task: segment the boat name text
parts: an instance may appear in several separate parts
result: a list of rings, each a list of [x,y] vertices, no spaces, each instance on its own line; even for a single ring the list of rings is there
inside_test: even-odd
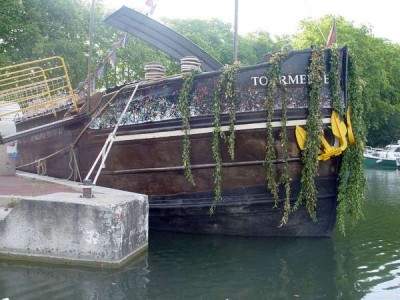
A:
[[[311,79],[310,75],[300,74],[296,75],[292,75],[291,74],[287,75],[281,75],[280,78],[280,83],[284,85],[306,85],[310,83]],[[268,80],[267,76],[254,76],[250,77],[253,84],[253,86],[266,86],[268,82]],[[324,84],[329,84],[329,75],[325,73],[323,80],[324,80]]]

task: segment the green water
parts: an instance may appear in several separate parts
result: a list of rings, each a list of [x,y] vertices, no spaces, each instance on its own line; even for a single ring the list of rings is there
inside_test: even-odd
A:
[[[206,236],[150,232],[149,253],[139,261],[117,271],[87,270],[68,268],[28,265],[18,263],[0,262],[0,298],[23,299],[231,299],[400,299],[400,171],[392,170],[366,170],[369,187],[364,211],[365,219],[354,228],[349,228],[345,238],[337,234],[333,239],[295,238],[250,238]]]

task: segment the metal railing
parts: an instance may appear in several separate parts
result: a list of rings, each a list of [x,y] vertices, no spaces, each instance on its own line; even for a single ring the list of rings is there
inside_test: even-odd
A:
[[[131,95],[127,102],[123,111],[120,115],[117,123],[114,128],[114,130],[110,133],[101,150],[94,162],[86,177],[85,178],[84,182],[90,182],[90,178],[97,165],[99,165],[95,176],[92,183],[95,185],[100,174],[101,170],[105,168],[105,162],[109,153],[114,142],[116,137],[116,133],[122,121],[125,116],[130,104],[134,98],[135,95],[139,87],[140,83],[137,83],[134,90]]]
[[[57,110],[73,105],[77,110],[77,100],[71,85],[65,63],[63,58],[57,56],[28,62],[0,68],[0,119],[6,118],[18,121],[22,119],[27,119],[35,116],[52,112],[56,114]]]

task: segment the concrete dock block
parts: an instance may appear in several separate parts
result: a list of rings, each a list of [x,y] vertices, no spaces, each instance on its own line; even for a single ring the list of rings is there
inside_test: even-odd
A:
[[[76,265],[111,267],[119,267],[146,250],[148,243],[148,205],[147,196],[133,193],[109,194],[96,194],[94,198],[82,198],[76,193],[56,193],[40,196],[19,198],[14,208],[6,212],[0,220],[0,256],[15,259],[29,260]]]

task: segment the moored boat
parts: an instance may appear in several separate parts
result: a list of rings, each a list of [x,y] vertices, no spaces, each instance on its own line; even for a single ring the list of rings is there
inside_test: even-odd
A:
[[[347,126],[334,111],[338,104],[342,109],[347,101],[347,74],[348,54],[346,48],[337,49],[337,83],[333,84],[330,75],[332,50],[310,49],[272,54],[270,61],[247,67],[234,66],[214,71],[200,73],[198,60],[192,57],[182,59],[196,63],[181,70],[186,74],[162,77],[163,66],[152,62],[151,72],[145,79],[87,99],[78,113],[61,118],[46,114],[18,123],[19,132],[13,137],[4,137],[4,143],[17,138],[19,150],[18,165],[21,170],[76,180],[89,179],[100,185],[149,195],[149,225],[151,229],[194,233],[257,236],[331,236],[335,226],[338,191],[338,180],[343,151],[347,148]],[[307,147],[313,143],[318,148],[315,157],[307,157]],[[317,59],[321,65],[313,66],[319,73],[310,73],[312,62]],[[332,89],[338,89],[338,99],[334,99]],[[92,180],[96,164],[100,166],[99,171]],[[304,175],[304,169],[316,175]],[[302,190],[307,183],[310,187],[308,191]],[[312,135],[318,141],[310,142]],[[306,159],[312,164],[305,167]],[[301,205],[302,199],[308,205]]]
[[[179,97],[184,79],[180,76],[141,83],[118,131],[112,148],[98,180],[99,185],[148,194],[150,203],[150,229],[217,234],[248,235],[326,236],[331,234],[334,228],[336,212],[337,180],[341,157],[337,156],[320,162],[316,182],[318,193],[317,223],[311,220],[306,209],[302,207],[292,214],[287,225],[279,227],[283,211],[282,205],[277,205],[272,193],[268,190],[265,165],[266,134],[265,89],[265,72],[270,64],[264,63],[256,66],[239,69],[237,73],[238,82],[235,129],[235,158],[230,160],[228,147],[221,141],[222,179],[222,201],[216,205],[215,213],[210,216],[210,208],[213,204],[215,195],[215,162],[212,149],[215,120],[213,112],[215,90],[222,72],[212,72],[196,75],[189,105],[191,171],[196,185],[191,184],[186,178],[182,160],[184,132],[179,107]],[[49,130],[19,139],[19,165],[39,162],[20,168],[26,171],[36,172],[38,167],[46,170],[46,174],[57,177],[72,178],[77,176],[77,170],[83,177],[87,174],[100,150],[114,128],[129,98],[139,84],[131,84],[116,92],[104,95],[99,106],[104,111],[96,117],[98,109],[88,115],[78,116]],[[290,200],[293,204],[299,194],[302,168],[301,153],[295,137],[295,126],[305,126],[307,118],[308,83],[306,79],[311,50],[291,52],[283,64],[281,80],[287,80],[286,86],[288,103],[286,128],[288,137],[287,146],[288,150],[287,167],[292,185]],[[283,171],[285,161],[280,136],[282,129],[282,109],[283,93],[277,93],[274,100],[274,111],[271,123],[275,156],[272,162],[275,167],[274,175],[278,180]],[[327,132],[331,122],[332,103],[329,94],[329,85],[325,83],[321,98],[321,106],[323,127]],[[229,104],[221,102],[220,129],[229,137]],[[79,135],[79,140],[75,145],[74,155],[69,151],[53,157],[52,154],[74,143]],[[76,164],[71,163],[73,155],[77,157]],[[342,51],[342,59],[346,60],[346,52]],[[279,195],[284,194],[282,186]],[[109,106],[104,105],[112,99]],[[83,129],[90,122],[89,128]]]
[[[369,167],[389,167],[394,168],[392,167],[400,166],[400,139],[397,143],[388,145],[383,148],[371,148],[367,149],[364,153],[365,165]]]

